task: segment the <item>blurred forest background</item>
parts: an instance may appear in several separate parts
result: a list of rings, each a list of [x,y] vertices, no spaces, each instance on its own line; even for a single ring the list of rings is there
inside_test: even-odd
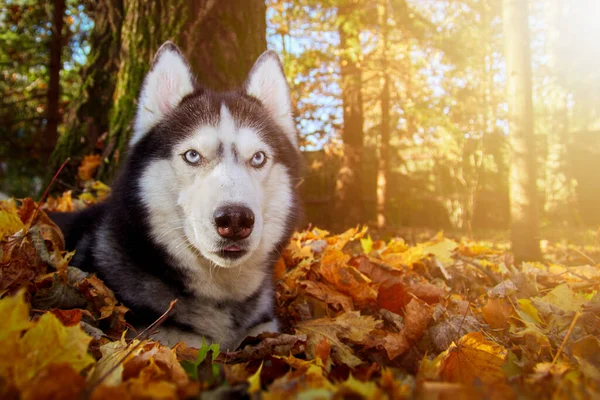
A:
[[[0,12],[0,191],[15,197],[38,196],[60,164],[69,156],[72,160],[55,187],[56,191],[72,190],[75,198],[82,190],[76,170],[85,155],[97,154],[101,164],[94,177],[109,184],[125,151],[140,85],[156,49],[169,38],[184,50],[200,83],[215,89],[228,89],[242,84],[256,57],[267,48],[277,51],[284,63],[293,98],[297,125],[306,161],[306,178],[301,185],[308,223],[339,230],[362,222],[389,234],[415,228],[444,229],[474,235],[485,230],[506,232],[512,227],[513,249],[518,257],[536,258],[544,231],[592,231],[600,225],[600,156],[600,3],[596,0],[243,0],[96,0],[2,0]]]

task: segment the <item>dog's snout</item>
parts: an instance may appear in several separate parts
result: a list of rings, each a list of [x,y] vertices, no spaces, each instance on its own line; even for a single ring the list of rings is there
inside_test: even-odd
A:
[[[251,234],[254,224],[255,217],[253,212],[247,207],[236,205],[228,205],[217,209],[214,214],[214,219],[219,235],[224,238],[228,239],[237,240],[246,238]]]

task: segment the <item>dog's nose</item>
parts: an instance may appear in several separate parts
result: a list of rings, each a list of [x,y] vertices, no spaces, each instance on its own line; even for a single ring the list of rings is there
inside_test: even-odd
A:
[[[253,212],[247,207],[236,205],[228,205],[217,209],[214,214],[214,219],[219,235],[224,238],[228,239],[237,240],[247,238],[251,233],[253,228],[255,217]]]

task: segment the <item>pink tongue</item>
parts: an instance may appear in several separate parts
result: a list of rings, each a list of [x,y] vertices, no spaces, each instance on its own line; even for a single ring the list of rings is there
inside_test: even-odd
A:
[[[239,247],[235,245],[232,245],[225,248],[226,251],[241,251],[241,247],[240,249]]]

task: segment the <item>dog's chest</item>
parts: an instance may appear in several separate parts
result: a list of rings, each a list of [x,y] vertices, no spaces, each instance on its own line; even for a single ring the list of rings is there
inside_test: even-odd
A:
[[[188,346],[200,346],[203,337],[207,342],[220,343],[223,349],[233,350],[249,332],[252,327],[273,319],[273,294],[271,288],[267,287],[263,290],[259,290],[242,301],[223,300],[219,301],[212,299],[196,297],[185,298],[178,302],[174,317],[178,324],[161,329],[162,333],[157,338],[163,342],[174,343],[185,341]],[[177,325],[187,326],[192,329],[179,329]]]

